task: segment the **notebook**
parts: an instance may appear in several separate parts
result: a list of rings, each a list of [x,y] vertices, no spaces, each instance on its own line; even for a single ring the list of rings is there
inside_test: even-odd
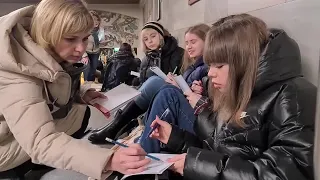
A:
[[[180,75],[178,76],[174,76],[174,79],[184,93],[192,91],[187,83],[184,78]]]
[[[140,95],[141,92],[125,84],[121,84],[116,87],[105,93],[103,94],[108,97],[106,98],[108,99],[97,98],[91,101],[90,100],[90,104],[99,109],[108,119],[112,113],[113,114],[120,108],[132,100],[139,95]]]
[[[168,159],[173,157],[177,155],[175,154],[166,154],[154,153],[150,153],[150,155],[157,157],[163,161],[161,161],[151,160],[150,164],[147,166],[147,170],[144,171],[140,173],[130,175],[126,175],[121,178],[121,180],[123,180],[130,176],[136,175],[151,174],[161,174],[170,167],[173,163],[171,163],[167,162]]]
[[[184,93],[191,91],[192,91],[187,83],[184,78],[180,75],[178,76],[174,76],[174,79],[180,88]],[[154,73],[160,77],[165,80],[167,79],[167,75],[165,75],[165,73],[158,67],[150,67],[150,70],[154,72]]]
[[[159,67],[155,66],[156,67],[150,67],[150,70],[153,71],[153,72],[164,80],[168,79],[167,78],[167,76]]]
[[[131,176],[138,175],[150,174],[159,175],[161,174],[170,167],[173,163],[168,163],[167,160],[177,155],[178,154],[166,154],[154,153],[150,153],[150,155],[160,158],[162,161],[162,162],[151,160],[150,164],[146,167],[148,167],[148,169],[140,173],[133,174],[129,175],[124,175],[121,179],[121,180],[125,180],[126,178]],[[111,178],[114,180],[116,179],[118,180],[118,176],[114,179],[114,177],[111,177],[112,171],[108,171],[107,173],[102,174],[101,180],[110,180]],[[96,180],[90,177],[89,177],[88,180]]]

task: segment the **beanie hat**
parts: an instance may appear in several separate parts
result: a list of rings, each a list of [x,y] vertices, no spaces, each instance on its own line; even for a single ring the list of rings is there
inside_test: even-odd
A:
[[[155,30],[159,33],[164,37],[164,29],[162,25],[156,22],[152,21],[149,21],[151,22],[147,22],[143,27],[142,30],[145,29],[150,28]]]

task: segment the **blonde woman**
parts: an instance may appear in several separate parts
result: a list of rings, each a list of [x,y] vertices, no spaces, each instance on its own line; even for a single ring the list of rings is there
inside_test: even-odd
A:
[[[254,179],[265,180],[269,179],[304,180],[314,179],[313,174],[313,147],[316,98],[316,87],[301,76],[301,58],[299,48],[295,41],[288,36],[283,30],[275,29],[268,30],[266,24],[258,18],[245,14],[228,16],[218,21],[207,34],[204,51],[204,60],[210,67],[208,74],[211,83],[209,90],[211,97],[207,98],[190,93],[186,94],[190,104],[196,105],[193,97],[201,98],[199,102],[203,104],[199,110],[183,109],[183,105],[188,103],[175,89],[170,87],[160,92],[155,98],[148,117],[149,121],[153,121],[157,115],[162,113],[166,107],[170,107],[171,113],[164,122],[158,118],[150,125],[160,124],[150,136],[165,144],[166,149],[176,153],[185,153],[175,157],[169,161],[174,162],[172,170],[182,175],[184,179],[219,180],[236,179],[241,180]],[[194,127],[195,134],[179,129],[183,125],[176,123],[186,121],[196,116]],[[184,110],[187,114],[180,113]],[[193,114],[188,112],[193,110]],[[180,121],[181,117],[185,121]]]
[[[146,23],[142,29],[141,34],[141,39],[142,49],[146,55],[144,59],[142,59],[141,67],[140,72],[140,82],[141,84],[147,80],[150,76],[154,75],[152,71],[149,68],[153,66],[157,66],[166,74],[173,72],[176,68],[176,72],[180,72],[184,50],[178,46],[177,40],[172,36],[169,33],[162,25],[156,22],[151,21]]]
[[[80,74],[85,68],[82,63],[78,63],[86,49],[89,37],[94,24],[92,17],[82,0],[43,0],[36,6],[29,6],[15,11],[1,18],[0,25],[1,48],[0,57],[0,152],[0,179],[5,178],[9,175],[14,176],[8,178],[24,178],[24,173],[33,169],[31,162],[61,169],[72,170],[99,179],[105,170],[115,170],[125,174],[129,173],[140,172],[149,161],[144,158],[145,152],[139,147],[133,147],[122,149],[116,152],[95,146],[86,141],[75,139],[82,137],[90,116],[90,110],[87,105],[90,100],[103,95],[91,89],[80,89]]]

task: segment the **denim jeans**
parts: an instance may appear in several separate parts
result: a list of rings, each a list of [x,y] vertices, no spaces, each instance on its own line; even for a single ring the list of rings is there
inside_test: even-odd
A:
[[[145,81],[139,89],[139,90],[141,93],[135,100],[135,102],[141,110],[147,111],[148,108],[150,103],[154,97],[158,92],[161,88],[162,86],[166,85],[166,82],[161,78],[157,76],[151,76]]]
[[[172,85],[164,85],[154,99],[152,104],[150,107],[144,120],[145,124],[145,129],[139,140],[142,147],[147,153],[157,153],[161,151],[160,141],[148,137],[148,134],[151,128],[150,127],[151,123],[155,120],[157,114],[160,117],[163,112],[168,108],[170,111],[166,117],[161,120],[163,120],[182,129],[186,130],[194,134],[193,126],[196,119],[193,108],[191,106],[181,90],[176,87]]]
[[[100,54],[99,53],[95,54],[92,54],[88,53],[89,62],[88,62],[87,66],[88,66],[86,70],[84,72],[84,80],[87,81],[95,81],[95,73],[97,68],[99,64],[99,58]]]

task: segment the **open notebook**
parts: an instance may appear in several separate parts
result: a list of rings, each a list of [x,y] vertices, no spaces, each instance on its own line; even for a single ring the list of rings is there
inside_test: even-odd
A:
[[[125,84],[120,84],[120,85],[116,87],[105,93],[103,94],[108,97],[107,98],[107,99],[98,98],[91,101],[89,103],[98,109],[109,119],[110,115],[117,111],[120,108],[127,103],[132,100],[140,94],[140,91],[137,90]]]
[[[128,177],[136,175],[141,175],[150,174],[159,175],[161,174],[170,167],[173,163],[168,163],[167,161],[168,159],[173,157],[177,155],[175,154],[166,154],[154,153],[150,153],[150,155],[157,157],[162,160],[161,162],[159,161],[152,160],[148,166],[147,165],[147,170],[144,171],[140,173],[128,175],[123,176],[120,180],[124,180]],[[111,170],[109,173],[103,174],[101,179],[104,180],[110,180],[110,176],[112,172]],[[94,180],[94,179],[89,177],[88,180]],[[118,180],[117,176],[114,180],[116,179]]]
[[[163,161],[161,161],[151,160],[151,163],[147,166],[147,170],[144,171],[140,173],[130,175],[126,175],[121,178],[121,180],[123,180],[130,176],[136,175],[151,174],[161,174],[170,167],[173,163],[168,163],[167,161],[168,159],[173,157],[177,155],[175,154],[164,154],[154,153],[150,153],[150,155],[157,157]]]
[[[181,90],[185,93],[186,92],[192,91],[187,83],[184,78],[180,75],[179,76],[175,76],[174,79],[179,86]],[[151,72],[152,71],[157,75],[163,79],[166,80],[167,76],[159,67],[150,67]]]

